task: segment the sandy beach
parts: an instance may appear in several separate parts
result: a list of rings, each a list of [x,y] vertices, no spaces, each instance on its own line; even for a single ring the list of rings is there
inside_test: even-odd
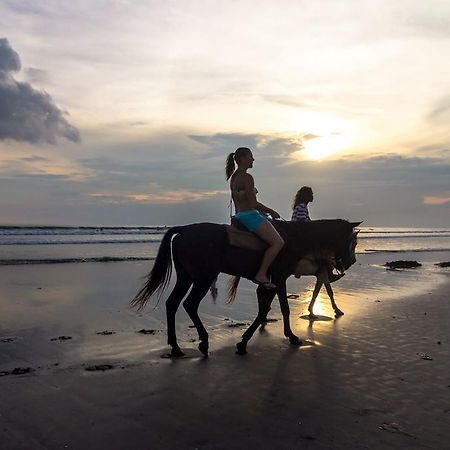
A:
[[[181,309],[177,317],[181,345],[189,357],[177,361],[160,357],[168,350],[165,343],[164,301],[140,314],[127,309],[126,302],[138,288],[149,263],[78,264],[0,267],[0,385],[1,449],[250,449],[446,449],[450,438],[450,273],[444,268],[428,278],[413,270],[392,273],[366,266],[363,257],[335,287],[337,302],[346,315],[336,320],[323,293],[315,305],[319,320],[311,321],[305,316],[313,280],[289,280],[289,291],[300,296],[290,301],[293,330],[304,339],[303,347],[292,347],[282,335],[281,315],[276,304],[269,317],[277,320],[255,334],[246,356],[236,356],[234,346],[257,309],[252,283],[242,282],[235,305],[224,304],[225,277],[220,278],[217,304],[205,298],[199,311],[210,332],[211,354],[206,360],[196,350],[196,334]]]

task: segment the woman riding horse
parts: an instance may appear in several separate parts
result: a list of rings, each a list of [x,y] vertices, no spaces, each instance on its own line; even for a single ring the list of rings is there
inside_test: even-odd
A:
[[[239,221],[250,231],[254,233],[267,243],[268,247],[263,256],[260,267],[252,281],[257,284],[269,289],[275,289],[276,286],[270,282],[267,272],[270,266],[284,245],[284,240],[270,222],[261,213],[268,213],[274,218],[279,218],[280,216],[277,212],[257,201],[254,180],[247,170],[253,167],[254,158],[250,149],[246,147],[239,147],[235,152],[228,155],[226,163],[226,179],[230,181],[231,195],[236,209],[235,219]],[[235,171],[235,163],[237,163],[237,168]]]

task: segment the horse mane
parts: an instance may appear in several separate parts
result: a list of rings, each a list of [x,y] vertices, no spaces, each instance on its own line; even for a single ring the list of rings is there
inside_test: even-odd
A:
[[[295,221],[275,222],[274,224],[278,231],[284,234],[291,242],[295,244],[301,255],[303,255],[309,252],[325,248],[335,251],[342,245],[342,240],[348,235],[353,226],[347,220],[341,219],[322,219],[305,222]],[[292,241],[289,237],[293,237]]]

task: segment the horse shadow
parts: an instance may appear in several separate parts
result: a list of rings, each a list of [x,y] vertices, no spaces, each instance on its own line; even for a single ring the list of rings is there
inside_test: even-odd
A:
[[[307,320],[314,323],[315,322],[322,321],[327,322],[332,321],[338,319],[336,318],[327,316],[319,315],[315,315],[315,317],[310,317],[310,315],[308,314],[303,314],[305,315],[301,315],[298,317],[304,320]]]

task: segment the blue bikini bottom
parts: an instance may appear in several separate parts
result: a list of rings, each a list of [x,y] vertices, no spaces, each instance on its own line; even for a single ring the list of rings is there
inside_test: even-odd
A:
[[[258,229],[258,228],[263,221],[267,220],[260,212],[254,209],[250,209],[252,210],[247,210],[236,213],[234,217],[242,223],[249,231],[253,232]]]

